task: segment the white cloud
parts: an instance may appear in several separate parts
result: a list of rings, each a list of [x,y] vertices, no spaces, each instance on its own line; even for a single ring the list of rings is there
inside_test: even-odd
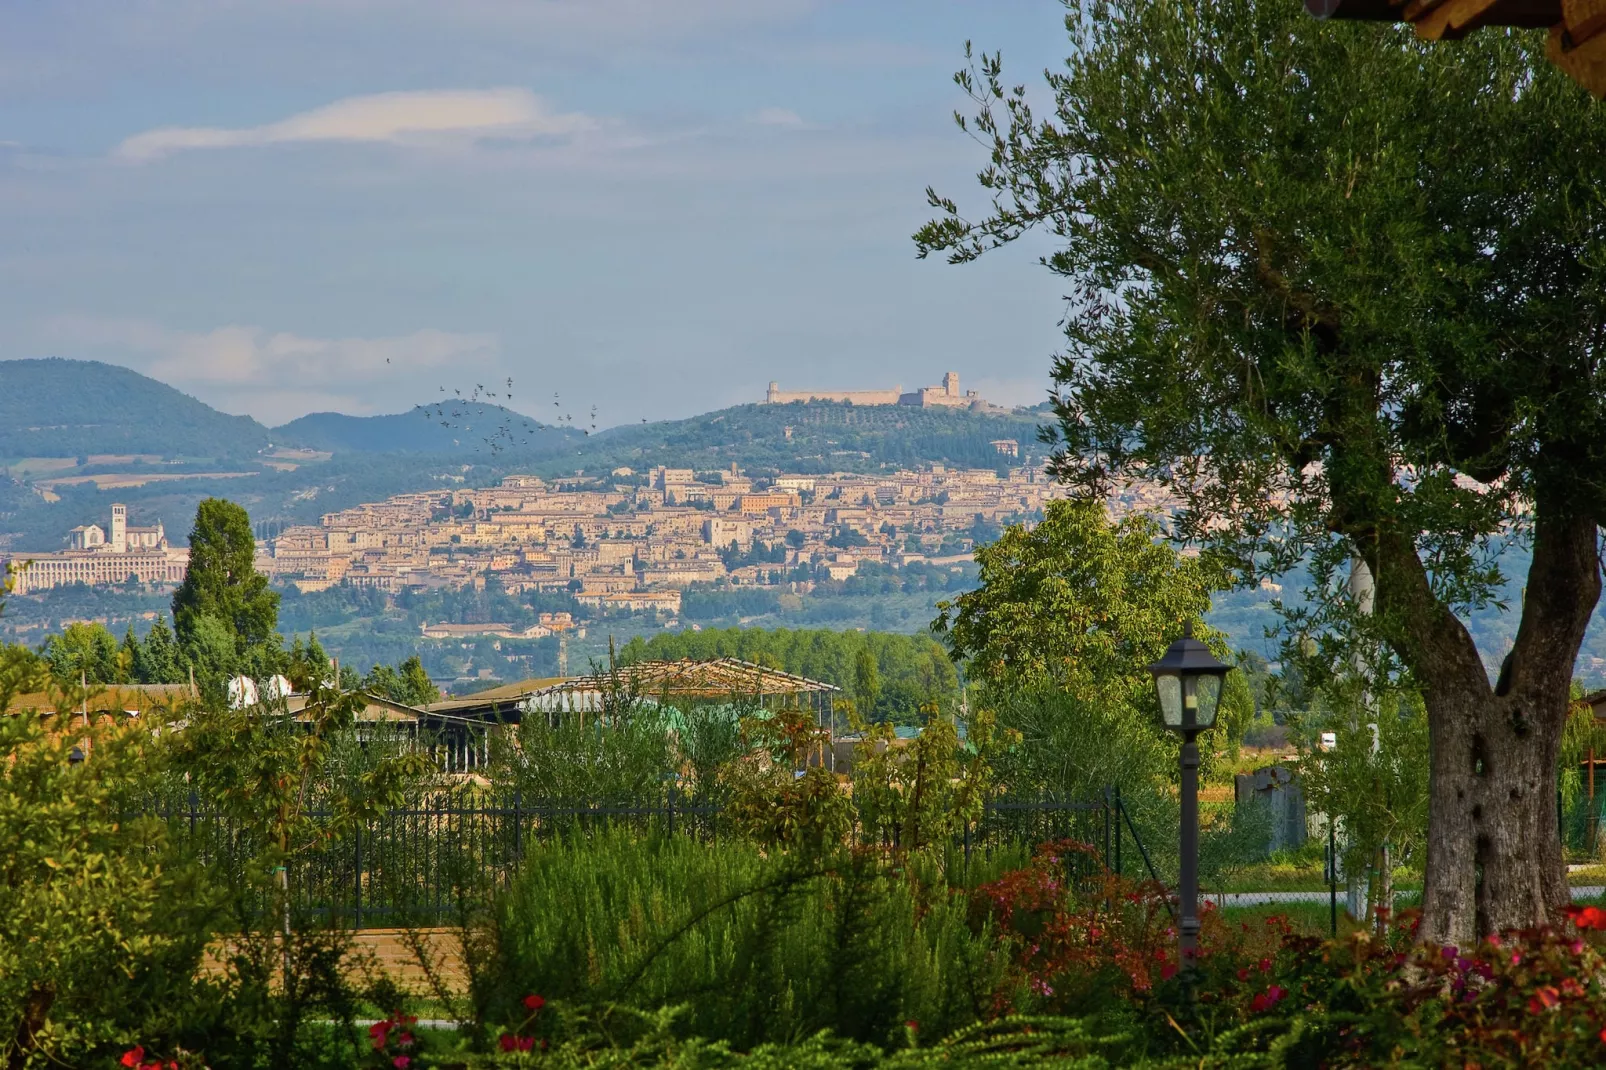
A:
[[[767,107],[757,112],[753,117],[753,121],[761,125],[798,128],[805,125],[804,121],[800,115],[794,111],[788,109],[773,107]]]
[[[268,124],[238,128],[208,127],[162,127],[128,137],[114,151],[114,156],[139,163],[187,149],[257,146],[285,143],[332,141],[426,144],[458,143],[491,138],[524,140],[568,136],[596,127],[596,121],[582,114],[554,112],[541,97],[521,87],[489,90],[453,90],[385,93],[351,97]]]
[[[392,337],[317,338],[234,324],[203,332],[175,331],[147,321],[66,318],[52,321],[47,332],[62,342],[108,352],[126,365],[230,411],[245,412],[271,425],[314,411],[336,410],[355,415],[402,410],[430,399],[443,384],[450,390],[468,377],[495,371],[501,346],[496,335],[455,333],[429,329]]]

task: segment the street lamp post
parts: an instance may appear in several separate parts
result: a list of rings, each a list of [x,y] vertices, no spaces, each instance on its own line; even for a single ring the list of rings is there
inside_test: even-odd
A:
[[[1154,677],[1164,726],[1182,736],[1180,760],[1181,813],[1179,898],[1180,902],[1179,937],[1180,969],[1191,973],[1198,950],[1198,773],[1200,761],[1196,735],[1212,726],[1216,718],[1223,680],[1230,667],[1214,658],[1205,643],[1193,638],[1191,622],[1186,622],[1183,637],[1172,643],[1160,660],[1148,667]]]

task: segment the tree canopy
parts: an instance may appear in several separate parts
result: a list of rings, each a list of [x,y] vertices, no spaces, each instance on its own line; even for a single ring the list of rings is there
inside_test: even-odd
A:
[[[1553,808],[1554,764],[1574,657],[1600,588],[1595,532],[1605,504],[1606,376],[1598,356],[1606,298],[1606,113],[1544,60],[1541,34],[1484,32],[1450,47],[1427,47],[1393,26],[1319,24],[1292,3],[1247,0],[1067,2],[1067,66],[1047,76],[1052,114],[1035,115],[1023,87],[1008,87],[996,55],[957,76],[979,108],[964,124],[992,155],[980,178],[992,205],[977,222],[933,192],[940,215],[917,234],[918,250],[963,262],[1039,228],[1058,241],[1044,262],[1068,284],[1067,351],[1056,361],[1057,473],[1084,495],[1101,498],[1120,478],[1155,479],[1178,496],[1177,533],[1200,543],[1243,581],[1309,562],[1315,581],[1308,605],[1292,615],[1288,659],[1316,652],[1304,668],[1312,679],[1343,672],[1374,639],[1408,677],[1427,695],[1434,783],[1423,935],[1465,942],[1476,932],[1546,923],[1567,903]],[[1510,532],[1532,541],[1533,561],[1509,673],[1493,688],[1458,612],[1486,604],[1500,576],[1491,563],[1495,540]],[[1376,614],[1361,617],[1336,584],[1354,556],[1377,578]]]
[[[172,598],[174,629],[180,646],[192,660],[210,672],[228,675],[238,667],[260,676],[276,667],[278,594],[269,589],[267,577],[255,571],[255,542],[249,518],[243,507],[223,499],[209,498],[200,502],[189,539],[190,557],[185,579]]]

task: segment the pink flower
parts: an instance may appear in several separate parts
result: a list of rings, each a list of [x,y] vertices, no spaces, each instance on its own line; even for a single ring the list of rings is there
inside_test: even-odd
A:
[[[1263,993],[1256,995],[1251,1002],[1251,1010],[1256,1013],[1262,1013],[1272,1008],[1287,994],[1287,990],[1277,985],[1272,985]]]
[[[392,1061],[392,1065],[398,1070],[405,1070],[411,1064],[411,1058],[406,1055],[398,1055]]]

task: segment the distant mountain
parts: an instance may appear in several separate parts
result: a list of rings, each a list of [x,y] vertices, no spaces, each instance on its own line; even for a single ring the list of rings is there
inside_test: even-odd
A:
[[[448,413],[438,416],[435,407],[419,405],[407,413],[361,417],[328,412],[309,414],[271,430],[273,444],[333,452],[408,453],[439,455],[472,454],[476,447],[488,457],[493,440],[498,453],[505,449],[546,452],[581,435],[542,425],[517,412],[492,404],[475,404],[472,415],[453,417]]]
[[[0,459],[67,457],[101,454],[147,454],[170,458],[239,458],[253,455],[269,442],[267,429],[249,417],[227,415],[167,385],[126,368],[93,361],[48,358],[0,361]]]

